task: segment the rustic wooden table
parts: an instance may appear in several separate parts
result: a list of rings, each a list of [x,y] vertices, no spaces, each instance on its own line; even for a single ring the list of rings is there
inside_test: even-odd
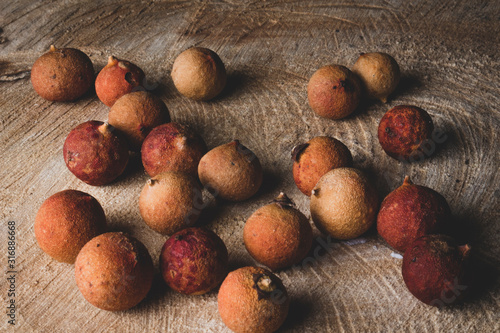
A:
[[[284,189],[307,216],[309,200],[296,189],[291,174],[290,148],[317,135],[330,135],[341,139],[352,151],[356,166],[366,171],[376,184],[381,198],[399,185],[407,174],[416,182],[436,189],[445,196],[462,231],[459,237],[472,243],[481,261],[481,286],[464,304],[441,310],[423,305],[407,291],[400,273],[401,261],[373,230],[354,242],[333,242],[321,257],[305,267],[278,272],[292,297],[290,314],[281,332],[500,332],[500,285],[495,273],[500,261],[499,185],[500,71],[499,65],[500,7],[497,1],[464,0],[458,1],[418,1],[350,0],[346,2],[314,1],[71,1],[4,1],[0,6],[0,177],[1,189],[0,266],[7,272],[7,244],[8,220],[16,224],[15,297],[8,296],[11,283],[6,283],[7,273],[1,277],[0,293],[4,310],[14,298],[16,325],[9,325],[7,314],[0,317],[0,331],[43,332],[228,332],[217,313],[217,290],[202,296],[182,296],[166,288],[157,275],[149,297],[132,310],[116,313],[99,310],[85,301],[75,285],[73,266],[53,261],[38,248],[33,231],[34,216],[44,199],[58,191],[70,188],[86,191],[102,202],[112,230],[126,230],[145,243],[158,267],[158,255],[165,238],[144,226],[138,211],[137,198],[147,178],[138,159],[133,159],[124,176],[110,186],[94,187],[82,183],[67,170],[62,157],[62,144],[71,128],[89,119],[106,120],[108,109],[91,93],[74,103],[55,103],[42,100],[33,90],[29,79],[31,64],[53,44],[59,47],[76,47],[89,54],[98,72],[111,54],[131,61],[143,68],[155,90],[167,104],[173,120],[194,126],[211,148],[238,138],[258,155],[265,169],[264,186],[256,197],[239,204],[216,203],[203,217],[204,223],[221,236],[229,248],[231,268],[254,264],[242,244],[242,229],[249,214]],[[337,63],[352,67],[360,52],[381,51],[394,55],[403,70],[400,86],[387,104],[366,103],[352,116],[338,122],[317,117],[308,106],[306,94],[307,79],[322,65]],[[414,104],[427,110],[446,139],[434,156],[420,163],[404,164],[388,157],[377,142],[377,125],[384,112],[397,104]],[[230,79],[224,95],[211,102],[193,102],[175,92],[170,76],[173,61],[180,52],[192,46],[208,47],[217,52],[226,64]]]

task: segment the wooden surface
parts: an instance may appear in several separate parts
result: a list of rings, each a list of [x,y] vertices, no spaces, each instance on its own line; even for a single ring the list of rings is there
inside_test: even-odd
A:
[[[290,314],[281,332],[499,332],[500,290],[496,272],[500,258],[499,187],[500,70],[499,65],[500,7],[496,1],[465,0],[459,1],[274,1],[144,2],[120,0],[111,2],[39,1],[3,1],[0,5],[0,172],[1,194],[0,261],[3,268],[7,260],[7,221],[17,222],[16,283],[17,324],[12,328],[3,314],[0,318],[0,331],[30,332],[228,332],[217,313],[217,291],[201,296],[181,296],[166,288],[157,275],[154,286],[146,300],[133,309],[119,313],[102,312],[85,301],[75,285],[73,266],[53,261],[37,247],[32,225],[38,208],[51,193],[70,188],[86,191],[102,202],[112,230],[126,230],[145,243],[158,267],[158,256],[165,238],[148,229],[140,218],[137,201],[141,189],[147,178],[138,159],[133,159],[124,176],[110,186],[90,187],[75,178],[67,169],[62,158],[62,145],[70,129],[87,120],[106,120],[108,109],[91,93],[74,103],[51,103],[38,97],[29,82],[31,64],[52,45],[79,48],[90,56],[98,72],[111,54],[135,63],[145,71],[153,88],[167,104],[173,120],[194,126],[211,148],[237,138],[257,154],[265,170],[264,186],[256,197],[240,204],[213,203],[201,219],[227,243],[232,268],[253,264],[242,243],[242,228],[247,217],[283,189],[309,217],[308,200],[295,186],[291,174],[290,148],[317,135],[331,135],[343,141],[353,152],[355,166],[365,170],[376,184],[381,198],[401,183],[405,175],[444,194],[450,204],[462,239],[472,243],[482,261],[481,288],[463,305],[442,309],[425,306],[409,294],[400,275],[401,262],[373,230],[354,242],[334,242],[321,258],[302,268],[284,270],[279,273],[292,298]],[[335,62],[351,67],[361,52],[380,51],[392,54],[402,67],[402,82],[388,104],[364,103],[356,114],[340,122],[318,118],[308,106],[306,94],[307,80],[318,67]],[[391,159],[382,151],[377,139],[377,125],[384,112],[397,104],[414,104],[430,112],[436,127],[447,136],[432,159],[409,165]],[[220,55],[229,73],[229,84],[223,96],[211,102],[195,102],[178,95],[169,76],[174,59],[182,51],[194,45],[211,48]],[[6,277],[2,276],[0,291],[3,308],[8,302]]]

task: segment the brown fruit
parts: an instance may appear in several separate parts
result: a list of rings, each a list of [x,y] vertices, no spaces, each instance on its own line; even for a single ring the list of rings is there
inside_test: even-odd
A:
[[[400,79],[400,71],[399,66],[394,58],[386,53],[376,52],[372,53],[361,53],[360,56],[354,65],[352,71],[357,74],[361,81],[369,98],[378,99],[385,103],[387,102],[387,98],[396,88]]]
[[[186,228],[172,235],[165,243],[162,249],[160,257],[160,270],[165,281],[171,288],[181,293],[191,295],[198,295],[205,294],[219,285],[228,273],[228,254],[227,249],[223,241],[212,231],[202,228]]]
[[[223,63],[217,54],[209,49],[197,47],[193,47],[181,53],[175,60],[173,66],[171,75],[175,86],[180,93],[185,96],[192,99],[205,101],[212,99],[222,92],[226,83],[226,71]]]
[[[129,158],[129,154],[128,147],[124,139],[118,135],[113,127],[106,123],[98,121],[88,121],[77,126],[68,134],[63,147],[63,153],[65,162],[68,168],[76,177],[90,185],[102,185],[110,183],[123,173],[128,162]]]
[[[145,298],[151,287],[154,273],[153,263],[146,247],[139,240],[120,232],[109,232],[96,237],[87,243],[79,253],[75,263],[75,273],[76,283],[81,293],[88,302],[101,309],[109,311],[122,311],[133,307]]]
[[[344,240],[356,238],[368,230],[375,220],[378,207],[378,200],[376,191],[362,172],[353,168],[337,168],[331,170],[321,177],[312,192],[310,204],[310,210],[312,219],[319,230],[330,235],[335,238]]]
[[[295,208],[293,203],[284,193],[280,193],[280,195],[271,203],[260,208],[251,215],[244,226],[243,236],[246,249],[255,260],[275,271],[298,263],[306,256],[312,245],[312,229],[307,218],[299,210]]]
[[[399,251],[403,251],[416,239],[427,234],[437,233],[443,229],[447,222],[450,216],[450,209],[444,197],[435,191],[427,187],[413,184],[407,176],[401,186],[390,193],[383,201],[380,208],[377,219],[377,228],[378,232],[386,241],[390,246]]]
[[[432,134],[434,128],[432,120],[428,113],[424,110],[415,106],[399,105],[387,111],[381,120],[378,129],[378,139],[384,151],[390,156],[396,159],[411,162],[418,161],[433,153],[426,148],[425,144],[431,140]]]
[[[144,141],[141,151],[142,161],[146,172],[152,177],[160,173],[171,171],[175,171],[184,172],[197,177],[198,171],[198,164],[203,155],[208,151],[205,143],[201,137],[189,127],[178,123],[171,122],[154,128]]]
[[[280,279],[269,271],[259,267],[244,267],[230,272],[220,287],[218,297],[218,307],[219,313],[225,325],[234,332],[239,333],[268,333],[275,332],[284,322],[288,313],[290,301],[287,292]]]
[[[465,294],[469,286],[468,264],[467,260],[469,256],[470,247],[468,245],[458,246],[452,238],[442,235],[427,235],[417,239],[411,243],[405,252],[403,258],[402,273],[404,281],[410,292],[418,299],[427,304],[438,307],[454,303],[461,299]]]
[[[109,124],[120,130],[126,137],[129,143],[130,148],[137,151],[140,150],[143,141],[153,128],[170,121],[169,111],[163,101],[158,97],[149,92],[143,91],[135,91],[121,96],[113,105],[109,110],[108,119]]]
[[[192,176],[182,173],[174,172],[164,172],[148,180],[140,195],[139,202],[140,214],[147,225],[152,229],[164,235],[171,235],[180,230],[188,227],[194,224],[198,218],[201,211],[202,204],[201,191],[199,184]]]
[[[141,89],[145,76],[143,71],[133,63],[110,56],[108,60],[108,64],[100,71],[96,79],[95,84],[96,93],[99,99],[106,105],[110,107],[122,96],[136,90]]]
[[[72,101],[82,96],[93,84],[95,75],[93,66],[91,61],[87,55],[79,50],[72,48],[68,48],[56,49],[52,44],[49,51],[37,59],[33,65],[31,71],[31,80],[34,90],[43,98],[52,101]]]
[[[357,107],[359,103],[361,94],[361,86],[358,78],[346,67],[339,65],[329,65],[320,68],[313,74],[309,81],[307,89],[309,105],[317,114],[323,117],[333,119],[339,119],[344,118],[351,114]]]
[[[312,190],[322,175],[332,169],[340,167],[348,167],[352,166],[353,162],[352,156],[348,148],[340,141],[334,138],[323,136],[319,136],[308,141],[307,143],[296,146],[292,151],[293,167],[293,175],[295,183],[301,192],[310,197]]]
[[[263,173],[261,165],[255,154],[236,140],[229,143],[219,146],[211,150],[201,158],[198,168],[198,173],[200,180],[204,186],[213,190],[214,195],[226,200],[233,201],[242,201],[248,199],[256,193],[262,184]]]
[[[101,206],[97,200],[89,194],[75,190],[64,190],[53,195],[46,199],[39,209],[36,216],[34,226],[35,237],[41,249],[55,260],[72,264],[83,246],[94,237],[104,232],[106,228],[106,220],[104,212]]]

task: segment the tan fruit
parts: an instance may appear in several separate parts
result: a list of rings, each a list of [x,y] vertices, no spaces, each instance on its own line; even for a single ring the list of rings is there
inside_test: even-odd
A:
[[[346,240],[358,237],[369,229],[375,221],[378,207],[378,200],[376,191],[362,172],[353,168],[336,168],[323,175],[313,190],[310,205],[311,216],[316,226],[323,232],[329,234],[334,238]]]

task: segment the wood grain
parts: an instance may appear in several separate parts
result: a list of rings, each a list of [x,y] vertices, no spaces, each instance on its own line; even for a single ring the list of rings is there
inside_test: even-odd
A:
[[[7,221],[17,221],[17,326],[11,327],[4,316],[0,321],[0,331],[48,332],[228,332],[217,313],[217,291],[194,297],[181,296],[166,288],[157,274],[152,292],[145,301],[129,311],[114,314],[96,309],[85,301],[74,284],[73,266],[54,262],[38,248],[33,231],[34,216],[42,202],[53,193],[70,187],[93,194],[103,205],[112,229],[128,231],[146,244],[158,268],[158,256],[165,238],[147,228],[140,217],[136,201],[147,178],[136,156],[122,178],[107,187],[92,187],[81,183],[65,168],[61,147],[69,130],[85,120],[106,120],[108,109],[92,92],[74,103],[54,103],[42,100],[32,89],[29,79],[31,64],[52,45],[79,48],[90,56],[98,72],[110,54],[134,62],[144,70],[154,91],[166,102],[173,120],[191,125],[199,131],[210,148],[237,138],[259,156],[265,171],[265,182],[259,194],[246,202],[234,204],[216,202],[203,216],[203,223],[219,234],[229,247],[231,268],[253,264],[242,243],[242,230],[247,216],[274,197],[279,190],[285,190],[302,212],[309,216],[308,199],[295,187],[291,174],[290,148],[317,135],[331,135],[343,141],[353,152],[355,165],[370,174],[382,198],[410,175],[414,182],[434,188],[446,196],[461,232],[457,237],[471,242],[490,269],[480,272],[484,288],[462,305],[444,309],[428,308],[408,293],[400,274],[401,260],[391,256],[392,250],[372,231],[356,242],[333,242],[327,251],[319,251],[321,257],[279,273],[292,298],[291,313],[280,332],[467,332],[500,332],[499,301],[500,290],[497,275],[488,275],[500,266],[499,183],[500,71],[498,54],[500,6],[494,1],[380,1],[195,1],[40,1],[5,1],[0,4],[0,122],[1,240],[0,263],[6,263]],[[360,52],[381,51],[394,55],[402,69],[403,80],[388,104],[365,102],[353,116],[337,122],[317,117],[307,105],[306,87],[308,79],[318,67],[335,62],[351,67]],[[446,138],[433,157],[420,163],[406,164],[391,159],[381,150],[376,137],[378,123],[385,111],[398,104],[413,104],[426,109]],[[211,102],[193,102],[176,93],[169,74],[176,55],[191,46],[205,46],[219,53],[229,72],[228,87],[222,96]],[[7,285],[3,276],[0,291],[3,301],[7,301]],[[315,231],[318,238],[312,249],[328,240]]]

